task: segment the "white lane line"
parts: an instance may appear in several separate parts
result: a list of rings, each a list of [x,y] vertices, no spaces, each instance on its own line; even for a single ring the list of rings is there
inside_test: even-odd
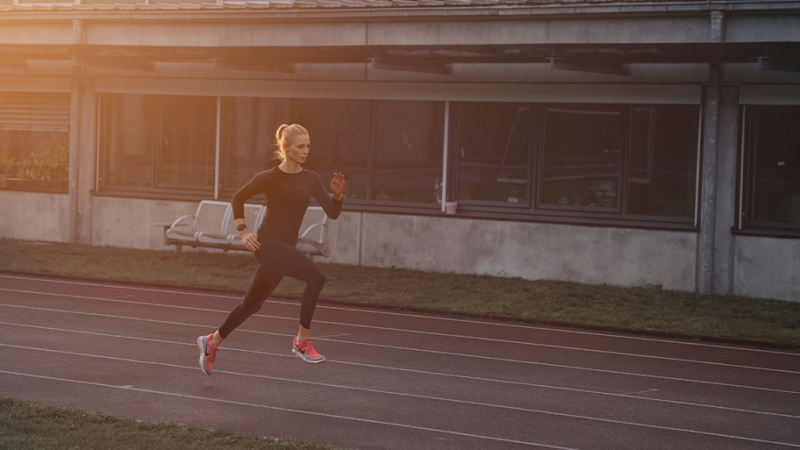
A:
[[[477,337],[473,336],[412,330],[407,329],[335,322],[316,319],[313,323],[359,328],[443,337],[522,345],[537,347],[613,355],[618,356],[652,359],[687,363],[729,367],[740,369],[787,373],[800,375],[799,371],[751,366],[705,361],[621,352],[548,344],[535,343],[492,338]],[[204,312],[213,312],[227,314],[229,310],[224,310],[144,302],[65,294],[0,288],[0,291],[61,297],[116,303],[142,305],[155,307],[181,309]],[[251,316],[270,319],[297,321],[295,317],[287,317],[259,314]]]
[[[519,324],[448,317],[443,316],[405,313],[364,308],[344,307],[324,305],[318,305],[317,308],[359,312],[359,313],[405,317],[411,317],[428,320],[466,323],[509,328],[517,328],[529,330],[539,330],[548,332],[594,336],[624,340],[635,340],[668,344],[714,348],[736,351],[763,353],[800,357],[800,352],[783,351],[746,347],[734,347],[734,346],[677,340],[596,332],[523,324]],[[223,294],[210,294],[199,292],[191,292],[176,290],[162,289],[73,281],[5,275],[0,274],[0,278],[4,278],[82,286],[88,286],[118,289],[175,294],[197,297],[221,298],[241,301],[242,297]],[[266,303],[297,306],[297,302],[267,300]],[[110,284],[114,280],[109,280]]]
[[[674,377],[626,372],[603,369],[590,368],[503,358],[492,357],[450,352],[443,352],[405,347],[374,344],[362,342],[327,339],[319,339],[324,341],[376,347],[395,350],[410,351],[460,357],[481,359],[495,361],[557,368],[571,370],[578,370],[618,375],[622,375],[711,385],[793,394],[800,394],[800,391],[793,391],[750,386],[732,384],[719,382],[705,381]],[[212,325],[191,324],[178,322],[94,313],[80,312],[16,305],[0,304],[7,307],[91,316],[163,324],[195,327],[212,328]],[[283,334],[238,328],[237,331],[263,335],[286,336]]]
[[[380,425],[460,436],[485,440],[564,450],[577,450],[572,448],[545,444],[494,437],[412,425],[354,417],[301,410],[251,403],[228,400],[162,391],[123,386],[119,386],[93,382],[40,375],[0,370],[0,373],[18,376],[51,380],[114,389],[118,389],[138,392],[197,400],[266,409],[277,411],[300,414]]]
[[[436,397],[345,386],[326,383],[303,381],[278,377],[225,371],[216,371],[216,373],[222,373],[230,375],[302,384],[388,395],[393,395],[435,401],[449,402],[474,406],[498,408],[523,412],[614,424],[678,432],[753,442],[773,444],[800,448],[800,445],[788,443],[703,431],[618,420],[549,411],[524,408]],[[73,352],[62,351],[32,347],[0,344],[1,347],[8,347],[26,350],[39,351],[74,356],[87,357],[133,363],[138,365],[145,364],[190,370],[195,371],[200,369],[190,366],[184,366],[164,363]],[[526,443],[525,441],[509,441],[511,442]],[[527,443],[531,445],[540,445],[533,443]]]
[[[329,363],[371,368],[380,370],[397,371],[449,378],[456,378],[474,381],[488,382],[562,391],[622,398],[694,407],[708,408],[750,414],[773,416],[800,420],[800,416],[738,408],[718,406],[714,405],[638,396],[637,393],[623,394],[539,384],[470,376],[388,366],[376,365],[328,359]],[[74,330],[15,323],[0,322],[3,325],[14,326],[52,331],[135,340],[165,344],[196,347],[196,343],[181,342],[113,334]],[[276,357],[294,358],[290,354],[266,352],[232,347],[225,347],[225,351],[241,352]],[[641,392],[643,393],[653,392],[653,389]]]

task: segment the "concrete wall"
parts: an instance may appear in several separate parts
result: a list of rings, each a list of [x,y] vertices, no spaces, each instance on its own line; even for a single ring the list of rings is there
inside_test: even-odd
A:
[[[152,200],[104,197],[93,197],[93,214],[91,220],[92,235],[91,240],[91,245],[102,245],[144,249],[167,249],[164,238],[164,228],[181,216],[195,214],[198,202],[183,202]]]
[[[735,236],[735,243],[734,292],[738,295],[773,298],[794,301],[800,301],[800,240],[759,237]]]
[[[457,218],[344,212],[338,220],[330,222],[329,236],[333,253],[331,258],[316,261],[379,267],[391,267],[444,272],[468,273],[536,279],[548,279],[627,286],[660,284],[666,289],[694,291],[696,237],[695,233],[498,221]],[[145,249],[168,250],[163,237],[163,228],[181,215],[194,213],[197,203],[94,196],[93,204],[91,244]],[[743,295],[800,301],[800,240],[735,236],[733,293]],[[67,195],[32,193],[0,190],[0,236],[26,240],[67,241]],[[304,227],[319,219],[319,213],[308,213]]]
[[[694,290],[694,261],[696,238],[695,233],[639,230],[436,217],[346,212],[328,226],[333,257],[317,261],[380,267],[391,267],[444,272],[469,273],[535,279],[553,279],[588,283],[630,286],[660,283],[665,289]],[[182,215],[194,213],[197,203],[104,197],[96,196],[93,200],[91,244],[133,248],[167,250],[163,236],[164,227]],[[67,195],[0,191],[0,200],[6,212],[0,218],[0,236],[34,240],[66,241]],[[304,227],[319,219],[319,213],[308,213]]]
[[[395,267],[423,270],[481,274],[536,279],[552,279],[587,283],[629,286],[660,283],[666,289],[694,290],[696,239],[695,233],[655,231],[579,226],[434,217],[406,216],[363,213],[361,264],[368,266]]]
[[[68,196],[64,194],[54,194],[8,191],[0,190],[0,233],[0,237],[30,240],[50,241],[63,242],[68,240]]]

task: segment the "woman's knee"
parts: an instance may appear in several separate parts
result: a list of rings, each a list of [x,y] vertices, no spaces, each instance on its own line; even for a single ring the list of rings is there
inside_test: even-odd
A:
[[[316,271],[312,272],[310,278],[307,282],[310,284],[314,284],[320,286],[320,287],[324,285],[326,281],[326,277],[324,273],[321,271],[317,269]]]

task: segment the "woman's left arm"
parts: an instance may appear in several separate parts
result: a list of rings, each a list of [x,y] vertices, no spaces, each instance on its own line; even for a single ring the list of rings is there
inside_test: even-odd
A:
[[[345,186],[345,179],[343,174],[339,173],[335,173],[331,183],[331,191],[333,194],[333,198],[330,197],[322,182],[321,178],[317,175],[315,184],[312,190],[312,195],[324,210],[327,216],[334,220],[337,219],[341,211],[343,199],[343,194]]]

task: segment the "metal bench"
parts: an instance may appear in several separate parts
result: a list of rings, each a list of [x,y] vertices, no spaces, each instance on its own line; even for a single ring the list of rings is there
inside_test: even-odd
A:
[[[208,200],[202,200],[199,205],[194,215],[184,215],[174,221],[170,227],[165,230],[165,236],[168,245],[176,245],[176,253],[181,253],[183,246],[213,248],[225,251],[231,250],[248,251],[242,242],[237,230],[230,203]],[[311,219],[312,224],[305,229],[298,239],[297,249],[310,258],[317,256],[330,257],[331,252],[328,240],[328,218],[321,207],[308,207],[307,213],[312,213],[311,217],[307,216],[304,223]],[[250,230],[257,230],[266,213],[266,207],[261,205],[245,204],[245,220]],[[321,213],[321,218],[314,217]]]

